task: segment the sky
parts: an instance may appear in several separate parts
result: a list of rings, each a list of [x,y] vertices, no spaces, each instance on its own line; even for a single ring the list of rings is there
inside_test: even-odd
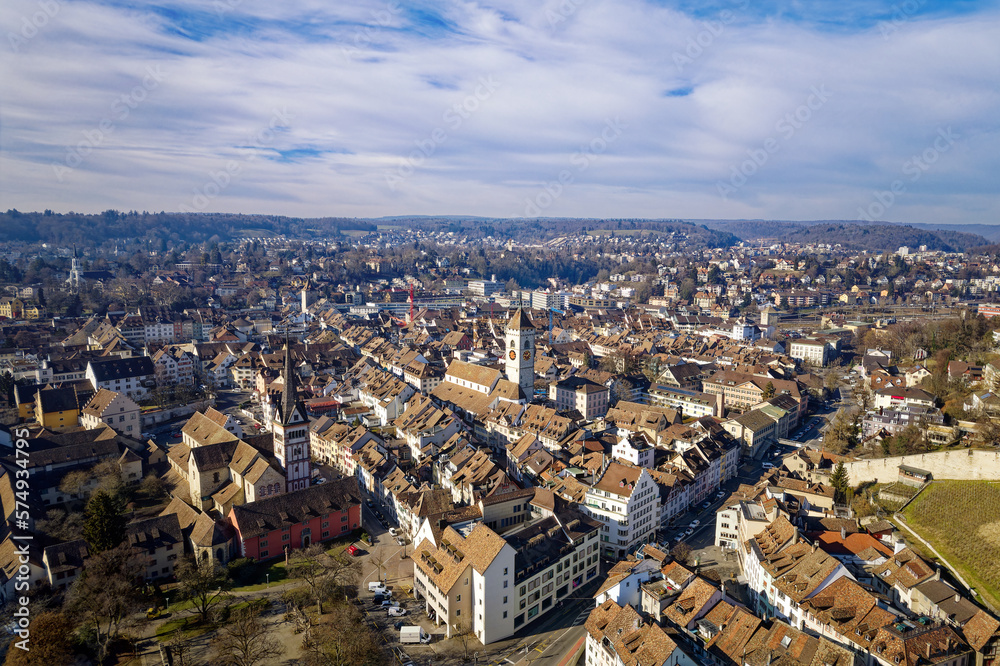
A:
[[[373,1],[170,0],[154,3],[75,0],[3,0],[0,18],[5,33],[0,60],[0,209],[100,212],[106,209],[280,214],[294,216],[478,215],[496,217],[555,217],[887,220],[901,223],[1000,223],[1000,6],[996,3],[895,0],[676,2],[645,0]]]

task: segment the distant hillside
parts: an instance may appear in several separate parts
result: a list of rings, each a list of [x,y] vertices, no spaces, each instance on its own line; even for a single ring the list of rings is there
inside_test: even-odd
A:
[[[910,226],[922,229],[934,230],[951,233],[957,232],[962,233],[979,235],[992,242],[1000,241],[1000,224],[996,225],[978,224],[963,224],[957,225],[912,223]]]
[[[297,218],[267,215],[159,213],[106,211],[100,214],[25,213],[9,210],[0,214],[0,241],[42,242],[63,245],[93,246],[108,241],[137,241],[157,243],[167,240],[200,243],[207,241],[224,241],[243,236],[281,236],[304,239],[336,237],[345,232],[373,232],[377,230],[420,229],[429,232],[451,232],[472,238],[512,239],[524,242],[545,241],[561,235],[600,232],[625,236],[640,234],[681,234],[689,245],[711,247],[730,247],[740,240],[733,234],[678,220],[551,218],[489,218],[466,216],[401,216],[365,219],[347,218]]]
[[[743,240],[772,240],[784,242],[840,244],[855,249],[882,251],[894,251],[901,246],[916,247],[927,244],[928,249],[946,251],[964,251],[974,247],[985,245],[991,240],[1000,238],[1000,232],[986,225],[967,225],[952,227],[915,224],[868,224],[856,221],[807,221],[801,222],[758,220],[704,220],[705,227],[733,234]],[[981,227],[995,233],[987,236],[963,232],[965,227]]]
[[[91,246],[107,241],[144,241],[171,240],[199,243],[213,239],[223,241],[242,236],[260,236],[281,235],[304,238],[337,236],[344,230],[375,231],[375,224],[348,218],[324,218],[305,220],[298,218],[264,215],[159,213],[106,211],[101,214],[22,213],[12,209],[0,214],[0,241],[44,242],[61,245]]]
[[[902,246],[916,248],[925,244],[928,249],[953,252],[960,252],[972,247],[986,245],[986,239],[979,235],[942,231],[933,231],[918,229],[910,226],[843,224],[829,224],[804,227],[789,234],[784,238],[789,242],[840,244],[845,247],[878,251],[894,251]]]

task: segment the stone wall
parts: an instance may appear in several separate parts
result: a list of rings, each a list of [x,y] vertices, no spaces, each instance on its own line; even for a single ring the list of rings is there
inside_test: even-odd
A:
[[[844,463],[852,486],[868,481],[886,483],[897,482],[899,464],[930,471],[933,479],[968,480],[993,480],[1000,479],[1000,451],[992,451],[967,449],[960,450],[890,457],[881,459],[863,460]]]
[[[187,405],[179,406],[162,410],[149,411],[142,414],[142,428],[146,428],[177,419],[185,416],[189,416],[196,411],[202,411],[208,407],[216,405],[214,399],[208,399],[195,402]]]

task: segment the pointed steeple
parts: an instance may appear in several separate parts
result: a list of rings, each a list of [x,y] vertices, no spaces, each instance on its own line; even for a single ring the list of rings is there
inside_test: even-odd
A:
[[[284,347],[285,354],[283,372],[283,389],[280,407],[280,424],[287,425],[295,411],[297,399],[297,390],[295,374],[292,364],[290,346],[287,335]]]
[[[518,307],[514,314],[507,323],[506,328],[512,330],[534,330],[534,326],[527,314],[521,307]]]

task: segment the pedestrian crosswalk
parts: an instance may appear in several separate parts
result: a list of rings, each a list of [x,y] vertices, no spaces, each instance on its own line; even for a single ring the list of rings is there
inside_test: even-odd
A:
[[[574,625],[579,625],[584,623],[594,607],[589,606],[585,606],[579,613],[576,617],[573,622]]]

